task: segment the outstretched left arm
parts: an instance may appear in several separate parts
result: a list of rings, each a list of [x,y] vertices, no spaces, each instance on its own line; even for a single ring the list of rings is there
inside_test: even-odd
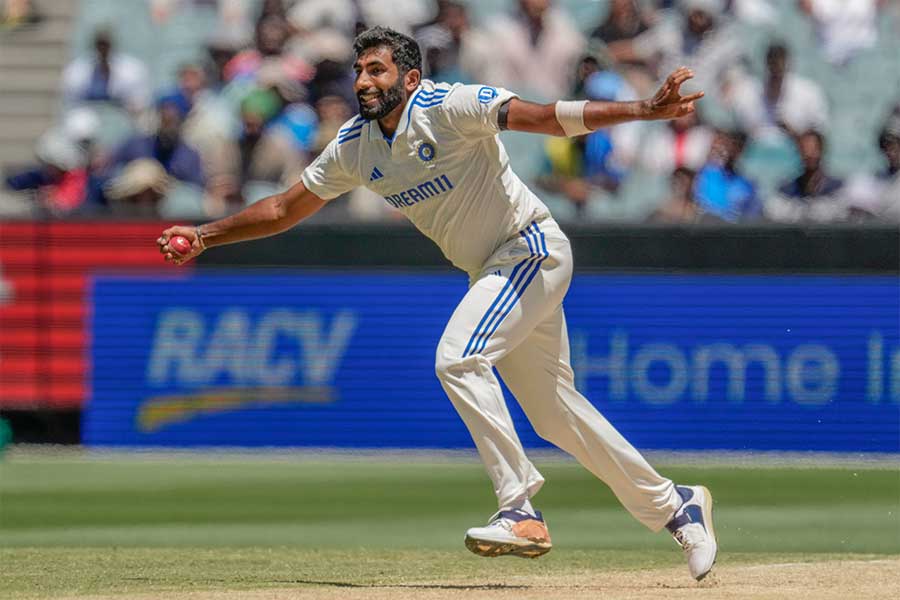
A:
[[[650,120],[671,119],[686,115],[695,110],[694,102],[705,96],[702,91],[688,96],[681,96],[680,85],[693,77],[693,72],[684,66],[670,74],[655,95],[647,100],[628,102],[608,102],[592,101],[584,103],[573,103],[536,104],[515,98],[509,101],[506,107],[506,128],[510,130],[561,136],[571,135],[572,125],[561,121],[580,118],[584,129],[593,130],[635,120]]]

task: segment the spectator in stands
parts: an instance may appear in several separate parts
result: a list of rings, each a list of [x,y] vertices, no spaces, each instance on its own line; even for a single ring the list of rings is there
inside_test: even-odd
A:
[[[263,0],[258,19],[264,19],[270,17],[275,17],[287,23],[287,11],[285,5],[284,0]]]
[[[178,106],[185,116],[181,135],[188,145],[199,151],[205,162],[210,152],[215,152],[215,145],[219,144],[222,138],[233,137],[237,129],[237,119],[233,114],[233,106],[220,92],[209,85],[207,73],[199,64],[186,64],[179,69],[177,85],[164,95]]]
[[[0,31],[17,29],[40,22],[42,18],[35,8],[32,0],[0,0]]]
[[[300,34],[310,33],[324,29],[336,30],[342,34],[345,38],[350,39],[355,35],[356,25],[360,18],[358,3],[353,0],[297,0],[288,12],[287,19]]]
[[[180,68],[177,87],[167,95],[182,111],[186,111],[180,134],[181,143],[199,154],[206,181],[205,209],[208,216],[221,216],[224,212],[223,203],[237,192],[228,147],[237,135],[239,124],[233,101],[220,89],[209,85],[206,71],[198,65],[189,64]]]
[[[632,127],[619,125],[596,130],[585,136],[570,138],[551,137],[545,141],[546,171],[539,183],[546,189],[564,195],[573,204],[578,212],[584,211],[588,202],[605,194],[594,195],[595,191],[613,192],[617,190],[630,169],[641,131]],[[586,97],[591,100],[615,101],[633,99],[634,93],[621,76],[611,71],[601,71],[591,75],[585,82]]]
[[[290,36],[289,23],[279,16],[269,15],[260,19],[255,30],[255,46],[237,53],[224,68],[225,81],[255,84],[259,72],[264,64],[276,63],[297,82],[307,82],[315,75],[312,66],[297,56],[284,51]]]
[[[779,129],[786,130],[790,136],[812,129],[820,129],[827,124],[829,115],[827,99],[821,87],[814,82],[789,71],[789,52],[783,44],[776,43],[769,46],[766,55],[766,75],[763,82],[747,76],[738,76],[737,80],[730,88],[725,102],[733,111],[740,127],[759,139],[780,135]]]
[[[120,105],[134,115],[140,114],[149,105],[150,93],[149,74],[144,64],[136,58],[122,53],[115,52],[112,33],[106,29],[97,29],[93,39],[94,56],[90,58],[83,57],[75,60],[66,67],[62,75],[62,90],[64,101],[70,106],[87,101],[111,102]]]
[[[329,142],[335,138],[339,130],[355,112],[345,98],[339,95],[323,95],[316,103],[315,107],[319,122],[316,139],[312,149],[312,154],[317,155],[323,150]]]
[[[622,41],[616,52],[617,59],[621,61],[638,62],[654,66],[656,76],[682,66],[690,66],[696,74],[695,86],[709,91],[727,67],[735,63],[741,54],[740,37],[734,29],[734,25],[725,12],[725,0],[679,0],[675,19],[662,19],[649,30],[629,41]]]
[[[186,113],[189,113],[200,99],[207,88],[207,76],[204,70],[199,64],[187,63],[180,67],[177,74],[177,82],[175,88],[167,94],[175,101],[179,102]]]
[[[854,177],[847,186],[846,196],[850,218],[857,221],[878,220],[900,223],[900,107],[898,107],[886,123],[879,136],[879,147],[885,160],[885,168],[875,175],[861,174]]]
[[[208,57],[206,73],[209,87],[216,91],[221,91],[227,83],[226,69],[231,60],[235,57],[245,44],[241,36],[234,34],[219,32],[208,39],[205,47]]]
[[[478,57],[478,61],[467,61],[461,66],[477,80],[533,94],[538,98],[557,99],[565,96],[571,87],[572,67],[584,52],[585,40],[565,11],[553,7],[551,0],[519,0],[516,14],[496,17],[473,37],[472,55]]]
[[[81,106],[68,112],[63,116],[61,131],[69,141],[77,145],[84,155],[85,168],[87,179],[84,203],[79,207],[78,212],[88,214],[104,210],[106,201],[102,188],[104,181],[102,171],[102,149],[99,142],[99,136],[102,125],[98,116],[94,110],[86,106]]]
[[[308,85],[311,101],[315,103],[321,98],[329,96],[338,96],[350,105],[356,105],[358,101],[353,90],[354,75],[352,69],[348,68],[346,62],[330,58],[324,58],[315,65],[316,73],[313,79]]]
[[[86,157],[84,151],[61,131],[51,130],[43,135],[38,141],[35,152],[38,163],[13,173],[5,178],[5,184],[10,190],[33,193],[39,209],[54,215],[67,215],[77,210],[84,202],[87,192],[88,175],[86,169]]]
[[[583,99],[586,97],[585,84],[588,79],[595,73],[612,69],[614,65],[608,58],[598,53],[588,52],[581,57],[576,65],[574,78],[571,95],[572,98]]]
[[[277,130],[291,140],[297,151],[305,155],[310,151],[314,143],[318,124],[316,114],[312,107],[306,102],[309,94],[306,87],[297,82],[291,75],[285,71],[283,63],[273,63],[264,66],[258,73],[257,85],[262,89],[268,90],[278,98],[280,109],[277,114],[267,125],[268,129]]]
[[[201,188],[205,187],[206,179],[201,158],[197,151],[186,143],[182,137],[182,126],[186,115],[183,104],[177,97],[165,96],[157,102],[158,122],[157,131],[151,135],[137,135],[127,140],[113,152],[110,163],[113,169],[118,170],[124,168],[128,163],[143,158],[151,158],[160,163],[168,174],[181,181]]]
[[[244,99],[241,105],[242,130],[234,149],[234,156],[236,163],[232,172],[239,174],[239,184],[242,189],[249,183],[269,183],[281,186],[289,185],[298,180],[303,168],[307,165],[305,154],[301,153],[284,131],[270,126],[278,116],[283,107],[278,95],[269,90],[255,90]]]
[[[614,44],[624,40],[631,40],[650,29],[651,25],[650,21],[644,13],[636,0],[611,0],[609,7],[609,12],[604,22],[594,29],[589,37],[601,41],[610,47],[610,52],[616,57]],[[627,63],[628,57],[623,57],[623,61]]]
[[[826,60],[837,67],[853,60],[859,53],[875,46],[878,36],[877,22],[879,9],[882,0],[854,0],[850,2],[843,0],[799,0],[800,7],[813,21]]]
[[[159,208],[170,186],[170,180],[165,170],[160,163],[155,160],[147,158],[141,158],[131,162],[114,178],[105,185],[105,194],[108,199],[108,204],[111,214],[122,217],[160,218]]]
[[[651,29],[652,24],[649,15],[643,11],[637,0],[612,0],[606,20],[589,35],[592,41],[604,45],[609,56],[622,70],[629,82],[643,95],[652,87],[651,64],[631,51],[633,40]]]
[[[803,171],[797,178],[782,185],[775,196],[768,200],[765,207],[767,217],[775,221],[784,222],[815,221],[824,222],[843,220],[846,215],[846,207],[838,196],[844,182],[831,176],[825,169],[822,163],[825,147],[825,140],[821,133],[811,130],[798,135],[796,139],[797,149],[803,165]]]
[[[712,129],[701,122],[697,113],[693,112],[685,116],[656,125],[640,143],[639,165],[646,171],[658,175],[667,175],[680,168],[685,168],[695,172],[701,169],[709,155],[714,133]]]
[[[762,213],[762,208],[753,183],[737,172],[737,163],[746,144],[746,135],[741,132],[720,130],[715,134],[707,161],[698,174],[694,187],[694,196],[700,209],[704,212],[727,222],[736,222],[758,219]]]
[[[359,8],[360,21],[357,25],[363,25],[367,27],[378,25],[387,26],[406,34],[411,34],[415,26],[425,23],[434,18],[437,12],[435,0],[392,0],[388,3],[384,0],[352,0]]]
[[[756,27],[765,27],[772,28],[777,26],[779,16],[776,4],[783,0],[731,0],[729,3],[729,10],[738,20]]]
[[[463,69],[461,56],[465,54],[470,30],[470,25],[466,5],[456,1],[445,0],[439,3],[439,11],[435,21],[419,29],[415,36],[422,50],[427,77],[437,81],[470,83],[474,80]]]
[[[683,167],[679,167],[672,174],[667,188],[668,194],[659,207],[649,218],[647,222],[663,224],[692,223],[697,222],[702,214],[697,205],[693,189],[696,174],[693,170]]]
[[[803,166],[803,172],[795,179],[780,188],[781,193],[788,197],[810,203],[823,196],[833,196],[841,187],[844,182],[833,177],[826,172],[822,163],[825,149],[825,140],[823,135],[817,131],[811,130],[799,135],[796,140],[797,147]]]

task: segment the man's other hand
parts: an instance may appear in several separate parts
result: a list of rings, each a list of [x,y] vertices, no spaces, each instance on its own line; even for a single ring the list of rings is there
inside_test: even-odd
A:
[[[693,71],[684,66],[671,73],[652,99],[644,101],[645,119],[653,120],[678,118],[694,112],[695,108],[694,102],[705,96],[703,91],[683,97],[680,92],[680,86],[694,76]]]

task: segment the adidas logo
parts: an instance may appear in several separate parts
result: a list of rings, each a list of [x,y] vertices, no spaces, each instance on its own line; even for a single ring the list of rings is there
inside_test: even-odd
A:
[[[374,167],[372,173],[371,173],[369,181],[374,181],[383,178],[384,176],[380,170],[376,167]]]

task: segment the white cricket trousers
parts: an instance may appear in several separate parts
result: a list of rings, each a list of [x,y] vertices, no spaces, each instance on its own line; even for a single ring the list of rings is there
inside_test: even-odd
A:
[[[573,264],[569,241],[552,219],[548,218],[532,224],[498,249],[472,281],[469,290],[454,312],[440,340],[436,354],[436,373],[443,387],[470,432],[489,475],[501,508],[520,506],[539,491],[545,480],[526,455],[514,427],[493,368],[497,369],[532,424],[537,434],[570,454],[610,487],[625,508],[638,520],[653,531],[661,530],[682,503],[672,482],[658,474],[632,445],[576,390],[570,362],[570,349],[562,302],[571,280]]]

